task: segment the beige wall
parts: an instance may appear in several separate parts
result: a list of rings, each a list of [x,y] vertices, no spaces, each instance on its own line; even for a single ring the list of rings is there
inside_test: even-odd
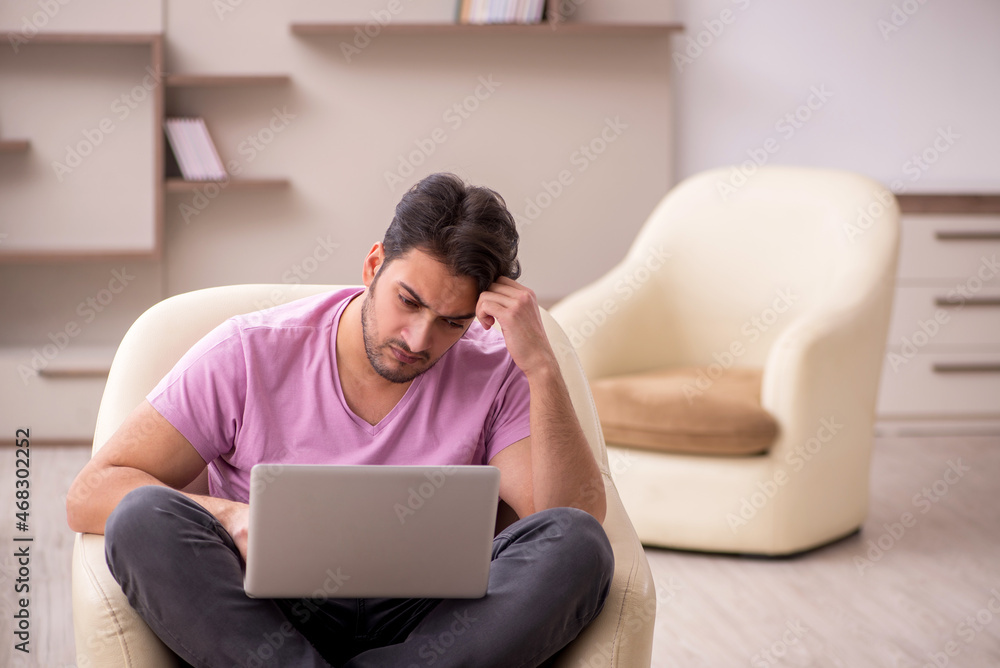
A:
[[[611,266],[622,254],[645,215],[672,182],[669,37],[531,35],[479,37],[459,34],[376,37],[348,62],[340,45],[354,36],[301,37],[290,33],[292,20],[361,20],[389,6],[388,2],[326,3],[234,3],[230,13],[199,0],[172,0],[163,4],[166,68],[171,73],[283,73],[292,77],[289,86],[168,90],[167,113],[203,115],[224,159],[237,161],[243,176],[282,176],[292,181],[287,191],[225,191],[210,200],[191,193],[165,196],[165,262],[129,260],[124,264],[139,277],[97,319],[83,328],[74,343],[115,343],[128,322],[158,297],[215,284],[283,281],[358,282],[362,256],[384,232],[400,194],[417,179],[433,171],[450,170],[475,183],[493,187],[505,197],[522,226],[523,279],[550,303]],[[76,305],[99,291],[122,262],[0,265],[2,283],[17,288],[0,296],[0,307],[19,315],[4,323],[0,344],[34,345],[60,324],[75,318]],[[588,0],[573,17],[609,20],[619,8],[619,20],[663,20],[665,3],[624,3]],[[404,3],[398,22],[439,19],[452,2]],[[100,22],[67,4],[57,16],[59,30],[94,29]],[[91,189],[91,202],[114,213],[115,183]],[[61,133],[80,133],[90,120],[85,114],[53,120]],[[148,1],[142,18],[107,25],[135,31],[155,26]],[[0,16],[11,26],[35,5],[25,2]],[[74,225],[73,215],[49,203],[62,225]],[[109,17],[120,12],[107,0],[93,11]],[[51,107],[35,111],[55,117]],[[260,151],[247,141],[258,136]],[[536,216],[528,201],[541,205]],[[42,45],[37,50],[66,48]]]
[[[4,0],[0,5],[0,31],[4,36],[4,48],[7,48],[11,32],[29,39],[36,29],[46,32],[74,32],[105,33],[118,32],[153,33],[162,31],[162,0],[87,0],[83,2],[76,0]]]
[[[320,282],[358,282],[361,258],[391,220],[393,208],[407,187],[429,172],[447,170],[500,191],[523,226],[522,258],[526,281],[546,299],[562,296],[623,254],[630,236],[671,181],[669,37],[562,36],[378,35],[348,60],[341,49],[354,35],[300,37],[288,31],[290,20],[306,20],[309,7],[244,5],[220,21],[209,3],[174,1],[167,3],[167,69],[178,72],[263,72],[292,74],[290,86],[255,90],[187,91],[170,96],[169,111],[204,115],[225,159],[237,160],[249,175],[290,177],[293,187],[282,193],[223,193],[186,223],[182,205],[195,205],[195,195],[167,197],[168,289],[173,292],[222,283],[283,280],[284,275],[317,251],[318,237],[340,246],[309,278]],[[281,130],[259,153],[244,141],[263,130],[266,139],[275,108],[295,117],[275,121]],[[535,219],[527,200],[539,200],[548,207]],[[579,151],[592,142],[601,153],[590,159]],[[332,16],[329,10],[319,16],[362,19],[354,12]],[[377,10],[388,3],[358,3]],[[557,195],[549,204],[546,182]]]

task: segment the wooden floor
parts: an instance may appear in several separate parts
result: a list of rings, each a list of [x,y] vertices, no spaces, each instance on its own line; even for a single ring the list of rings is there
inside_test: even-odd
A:
[[[1000,438],[879,439],[873,460],[870,514],[862,532],[818,551],[787,561],[701,555],[646,549],[659,593],[654,644],[653,668],[673,666],[718,668],[732,666],[898,667],[949,666],[993,668],[1000,666]],[[909,511],[916,522],[902,527],[900,517]],[[946,475],[952,463],[971,470]],[[917,498],[926,488],[934,501]]]
[[[789,560],[767,560],[647,550],[659,593],[653,667],[807,666],[851,668],[949,666],[983,668],[1000,666],[1000,437],[963,437],[959,438],[883,438],[878,441],[873,462],[871,514],[862,533],[806,556]],[[0,448],[0,624],[0,666],[58,668],[75,666],[70,603],[70,559],[73,535],[65,525],[63,506],[69,482],[90,455],[86,446],[35,446],[31,459],[32,511],[29,535],[36,537],[31,547],[31,655],[15,652],[12,631],[17,570],[14,554],[14,448]],[[915,516],[911,527],[892,527],[906,511]],[[952,464],[971,470],[945,476]],[[934,501],[915,499],[926,488]],[[883,546],[869,554],[872,541]]]

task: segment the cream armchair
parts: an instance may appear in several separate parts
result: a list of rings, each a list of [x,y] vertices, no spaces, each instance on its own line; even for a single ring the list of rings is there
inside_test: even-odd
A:
[[[741,183],[734,168],[714,170],[687,179],[665,196],[645,223],[624,259],[603,277],[555,305],[550,312],[566,331],[597,394],[597,380],[652,370],[700,369],[698,379],[684,386],[692,395],[711,386],[714,377],[730,368],[761,373],[759,403],[777,421],[777,435],[767,453],[750,456],[720,456],[622,447],[608,436],[609,458],[621,498],[644,545],[704,551],[782,555],[808,550],[856,531],[866,518],[875,403],[892,299],[899,233],[899,209],[891,192],[872,180],[843,171],[763,166]]]
[[[587,438],[604,475],[608,504],[604,526],[613,547],[616,563],[611,591],[601,615],[569,646],[562,651],[555,665],[564,667],[591,666],[649,667],[650,663],[656,602],[652,577],[644,553],[611,481],[603,438],[584,374],[563,332],[547,313],[543,313],[547,332],[559,354],[561,368]],[[245,285],[205,289],[176,296],[157,304],[139,318],[125,336],[114,359],[99,412],[94,441],[95,453],[109,438],[125,418],[190,346],[229,316],[256,310],[339,287],[312,285]],[[77,534],[73,553],[73,612],[78,664],[82,668],[166,668],[180,665],[179,659],[162,643],[133,610],[106,566],[103,535]],[[204,475],[189,486],[188,490],[208,493]]]

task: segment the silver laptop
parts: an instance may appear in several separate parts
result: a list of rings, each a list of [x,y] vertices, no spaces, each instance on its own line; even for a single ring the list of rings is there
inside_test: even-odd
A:
[[[500,469],[486,466],[303,465],[257,464],[251,471],[248,549],[244,586],[247,596],[290,598],[365,598],[370,597],[477,598],[486,594],[499,491]]]

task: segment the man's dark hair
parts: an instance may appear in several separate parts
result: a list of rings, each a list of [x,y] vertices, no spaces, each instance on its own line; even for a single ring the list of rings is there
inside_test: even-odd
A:
[[[502,275],[516,280],[521,272],[517,256],[519,237],[513,217],[499,194],[488,188],[468,185],[451,173],[435,173],[421,180],[406,193],[396,207],[394,217],[384,236],[384,255],[383,266],[414,248],[424,251],[447,266],[455,276],[471,276],[477,283],[479,292],[483,292]]]

